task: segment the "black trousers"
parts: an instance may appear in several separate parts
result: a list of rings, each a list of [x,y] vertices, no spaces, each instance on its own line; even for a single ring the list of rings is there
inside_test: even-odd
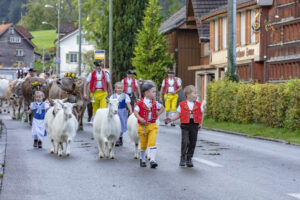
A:
[[[93,115],[93,110],[92,103],[91,102],[87,104],[88,118],[91,119]]]
[[[196,145],[197,140],[198,128],[199,123],[194,123],[193,120],[192,118],[189,124],[181,124],[182,135],[181,146],[181,157],[189,159],[191,159],[193,156]]]
[[[130,97],[131,103],[130,103],[132,107],[133,112],[134,111],[134,107],[136,103],[137,99],[135,94],[133,93],[127,95]]]

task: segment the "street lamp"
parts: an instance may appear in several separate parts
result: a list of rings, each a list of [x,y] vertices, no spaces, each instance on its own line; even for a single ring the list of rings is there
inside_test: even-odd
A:
[[[58,44],[57,42],[56,55],[56,71],[59,76],[60,76],[60,59],[61,61],[60,56],[60,12],[61,4],[61,0],[59,0],[57,5],[55,6],[54,6],[47,4],[46,3],[45,8],[53,8],[57,10],[58,23],[57,26],[57,40]],[[52,25],[46,22],[42,22],[43,24],[47,24]],[[54,27],[56,28],[55,25]]]

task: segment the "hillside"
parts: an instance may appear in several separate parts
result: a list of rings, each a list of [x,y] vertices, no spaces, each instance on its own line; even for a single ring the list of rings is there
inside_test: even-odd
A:
[[[50,48],[55,47],[54,41],[57,39],[57,35],[55,30],[43,30],[41,31],[31,31],[31,34],[35,37],[32,39],[33,43],[38,47],[34,50],[37,51],[35,52],[42,53],[44,47],[46,53],[49,53]]]

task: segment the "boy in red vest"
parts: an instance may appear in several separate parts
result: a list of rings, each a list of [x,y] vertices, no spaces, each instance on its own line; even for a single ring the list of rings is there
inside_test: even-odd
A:
[[[182,89],[181,83],[181,79],[174,76],[175,72],[171,70],[169,70],[168,73],[168,77],[163,80],[162,85],[160,92],[160,102],[163,102],[162,99],[164,96],[165,106],[166,111],[166,115],[167,119],[169,117],[173,118],[176,113],[176,110],[178,98],[178,91]],[[171,126],[175,126],[175,124],[171,122]],[[171,114],[170,112],[171,110]]]
[[[197,140],[197,136],[198,130],[202,127],[203,111],[203,106],[200,102],[196,101],[197,97],[195,88],[192,84],[184,88],[184,95],[186,96],[187,100],[180,103],[177,109],[177,113],[175,117],[171,118],[167,118],[165,121],[168,123],[176,120],[180,118],[181,128],[182,132],[181,149],[181,153],[180,166],[193,167],[192,159],[196,145]]]
[[[133,78],[133,74],[134,76],[135,74],[134,70],[128,70],[127,73],[127,77],[122,80],[121,82],[122,82],[124,86],[123,93],[125,93],[130,97],[131,101],[131,105],[133,108],[136,101],[137,98],[135,94],[136,90],[138,93],[138,99],[141,99],[141,92],[139,87],[138,84],[137,80]]]
[[[103,69],[102,68],[103,64],[96,61],[94,63],[95,67],[96,65],[96,70],[95,70],[89,74],[87,80],[84,85],[84,98],[88,99],[87,98],[87,86],[89,82],[90,84],[90,97],[92,100],[93,112],[94,116],[99,108],[106,108],[106,98],[108,95],[108,90],[112,95],[112,86],[110,81],[109,74]]]
[[[146,167],[146,152],[147,146],[149,147],[150,163],[150,168],[156,168],[158,165],[156,161],[156,153],[157,149],[156,144],[156,137],[158,129],[156,122],[156,120],[160,114],[164,111],[164,107],[159,103],[155,101],[156,93],[156,87],[152,84],[147,83],[143,85],[142,92],[144,96],[136,105],[134,111],[135,116],[138,120],[138,134],[140,141],[140,167]]]

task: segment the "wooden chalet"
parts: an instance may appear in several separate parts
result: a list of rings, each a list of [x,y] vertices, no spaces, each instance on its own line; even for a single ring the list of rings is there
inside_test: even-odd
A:
[[[224,4],[225,0],[213,0],[209,1],[203,0],[187,0],[186,5],[171,17],[163,23],[160,28],[160,32],[164,34],[167,40],[169,52],[174,54],[174,57],[176,65],[174,67],[177,76],[182,79],[183,86],[190,85],[195,83],[195,71],[189,71],[188,68],[190,66],[205,65],[209,65],[209,27],[207,23],[206,26],[200,25],[200,18],[219,6]]]

